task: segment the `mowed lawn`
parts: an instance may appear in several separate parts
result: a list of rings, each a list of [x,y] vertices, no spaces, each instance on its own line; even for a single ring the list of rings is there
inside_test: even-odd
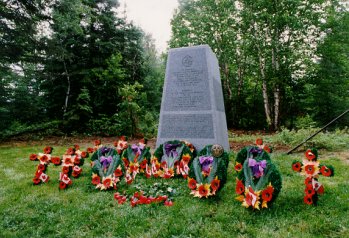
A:
[[[29,154],[41,152],[46,145],[38,143],[37,145],[0,145],[0,237],[215,237],[337,237],[349,237],[349,150],[335,151],[325,151],[320,150],[319,157],[323,164],[335,166],[335,177],[320,177],[319,181],[325,186],[325,194],[319,198],[318,206],[309,206],[303,203],[304,189],[304,177],[292,171],[291,166],[293,160],[303,160],[303,153],[297,153],[287,156],[284,152],[276,151],[270,156],[279,169],[283,178],[283,187],[279,196],[271,208],[258,211],[253,211],[242,207],[240,202],[235,200],[235,176],[233,167],[236,151],[230,153],[230,159],[228,181],[217,197],[208,199],[193,198],[187,185],[186,179],[178,179],[165,180],[157,179],[148,179],[138,176],[136,182],[130,186],[123,185],[119,187],[118,191],[134,191],[137,184],[151,184],[157,182],[167,182],[171,188],[175,189],[174,204],[171,208],[159,204],[143,205],[131,207],[129,203],[119,205],[114,199],[114,191],[99,192],[91,187],[91,172],[88,158],[83,166],[82,177],[73,180],[72,186],[63,192],[58,189],[58,179],[61,168],[50,164],[46,173],[50,176],[50,182],[34,187],[32,181],[38,161],[29,161]],[[65,146],[49,145],[54,147],[53,155],[62,155],[70,144]],[[89,145],[80,143],[81,148],[84,149]]]

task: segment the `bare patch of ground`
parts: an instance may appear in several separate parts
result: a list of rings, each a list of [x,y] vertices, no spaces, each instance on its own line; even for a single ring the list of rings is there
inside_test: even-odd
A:
[[[51,136],[53,137],[48,137],[37,140],[34,140],[17,138],[4,142],[0,142],[0,146],[11,146],[15,147],[28,146],[41,146],[39,145],[46,146],[66,146],[68,147],[77,144],[83,147],[93,147],[95,139],[100,139],[103,145],[113,145],[115,141],[117,141],[119,137],[99,137],[97,136],[93,137],[83,136],[75,137],[77,136],[71,137],[57,137]],[[230,149],[235,152],[240,151],[243,147],[254,145],[254,142],[250,141],[241,141],[237,142],[233,140],[230,143]],[[278,144],[272,145],[267,145],[272,147],[274,152],[284,152],[290,149],[289,147],[282,145]],[[148,139],[147,145],[154,151],[156,147],[156,138]],[[140,140],[136,138],[132,138],[127,140],[131,144],[136,143]],[[242,131],[238,133],[242,134]]]

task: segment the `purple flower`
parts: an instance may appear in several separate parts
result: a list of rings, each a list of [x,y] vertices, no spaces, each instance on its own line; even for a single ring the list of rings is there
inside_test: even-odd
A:
[[[165,152],[168,157],[176,158],[178,156],[178,152],[176,151],[177,147],[178,147],[182,144],[165,144]]]
[[[213,157],[211,156],[200,156],[199,159],[199,161],[202,167],[202,171],[203,171],[207,173],[211,172],[210,171],[210,167],[213,162]]]
[[[248,162],[248,166],[252,168],[253,176],[257,178],[260,178],[264,173],[264,168],[265,170],[267,163],[266,165],[266,160],[261,160],[263,161],[258,162],[254,159],[249,159]]]
[[[105,147],[103,147],[100,149],[102,154],[104,155],[110,152],[111,148]]]
[[[254,147],[250,149],[249,152],[249,153],[253,154],[254,158],[255,157],[263,152],[264,151],[260,148],[258,147]]]
[[[109,166],[112,161],[112,156],[104,157],[106,156],[101,156],[100,161],[103,166],[104,170],[105,169]]]
[[[134,154],[138,154],[137,153],[140,155],[141,154],[143,149],[144,149],[145,145],[144,144],[140,144],[139,146],[135,144],[134,143],[131,147],[132,150]]]

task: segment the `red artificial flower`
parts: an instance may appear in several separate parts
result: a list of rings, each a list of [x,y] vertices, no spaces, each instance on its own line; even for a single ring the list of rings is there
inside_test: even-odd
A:
[[[190,161],[191,157],[189,154],[184,154],[182,157],[182,161],[186,163],[187,165]]]
[[[320,172],[321,174],[327,177],[331,176],[332,174],[332,170],[326,166],[324,164],[322,167],[321,165]]]
[[[69,156],[70,157],[65,157],[63,162],[65,163],[63,164],[73,164],[72,158]]]
[[[32,162],[33,161],[37,160],[37,155],[35,154],[31,154],[29,158]]]
[[[88,153],[84,151],[81,152],[81,157],[83,158],[87,158],[88,157]]]
[[[195,179],[193,178],[189,178],[188,181],[188,186],[191,190],[195,190],[197,186],[197,183]]]
[[[117,177],[119,177],[123,175],[123,173],[121,169],[117,168],[114,172],[114,175]]]
[[[76,144],[77,145],[74,145],[75,150],[79,150],[80,148],[80,146]]]
[[[95,146],[97,146],[101,145],[101,140],[98,139],[94,141]]]
[[[306,186],[305,192],[306,196],[312,197],[315,193],[315,190],[314,190],[312,185],[307,185],[309,186]]]
[[[162,178],[169,179],[172,177],[174,173],[172,169],[169,169],[168,171],[164,173],[164,177]]]
[[[305,153],[306,158],[311,161],[315,159],[316,159],[316,155],[313,153],[311,149],[308,149]]]
[[[80,162],[80,158],[76,157],[75,156],[74,163],[76,165],[80,165],[81,161]]]
[[[118,204],[124,204],[127,200],[126,196],[121,196],[118,200]]]
[[[140,164],[140,168],[142,169],[146,169],[147,161],[145,158]]]
[[[117,200],[121,198],[122,197],[123,197],[119,192],[115,192],[117,193],[114,193],[114,199]]]
[[[92,179],[92,184],[96,185],[100,184],[101,179],[100,178],[99,176],[94,176]]]
[[[135,207],[137,205],[137,201],[131,199],[130,203],[132,207]]]
[[[127,167],[129,166],[129,162],[127,158],[123,157],[122,159],[126,168]]]
[[[313,175],[315,171],[315,166],[311,164],[309,165],[310,164],[306,165],[304,169],[306,174],[311,175]]]
[[[136,172],[137,172],[139,168],[138,165],[139,164],[131,164],[129,167],[131,173]]]
[[[173,202],[168,200],[167,200],[164,202],[164,206],[169,206],[167,207],[172,206],[173,206]]]
[[[51,162],[56,165],[60,165],[61,164],[61,160],[60,157],[56,157],[58,156],[54,157],[51,157]]]
[[[297,172],[301,172],[302,166],[301,162],[294,162],[292,165],[292,169]]]
[[[35,176],[33,179],[34,186],[35,185],[36,185],[40,184],[41,180],[39,178]]]
[[[216,178],[212,180],[211,183],[211,187],[213,191],[217,191],[219,188],[220,184],[220,180],[219,180]]]
[[[324,194],[324,187],[325,186],[321,185],[317,188],[317,193],[321,195]]]
[[[161,164],[161,168],[163,168],[167,167],[167,162],[166,161],[162,161]]]
[[[141,198],[139,197],[142,196],[142,192],[140,192],[136,191],[133,196],[133,197],[137,198]]]
[[[147,197],[143,195],[142,194],[139,198],[138,202],[140,203],[138,204],[146,204],[147,200]]]
[[[209,193],[209,191],[205,185],[206,184],[203,184],[199,186],[198,189],[199,195],[202,197],[207,197]]]
[[[118,141],[114,141],[113,143],[115,148],[116,147],[118,146]]]
[[[313,204],[313,201],[312,196],[305,196],[304,199],[304,203],[308,204],[309,205]]]
[[[261,138],[257,138],[256,141],[256,143],[257,147],[259,145],[263,145],[263,140]]]
[[[88,149],[87,147],[87,152],[91,154],[94,152],[94,149],[90,147]]]
[[[272,186],[268,186],[267,188],[263,190],[261,195],[263,200],[267,202],[271,201],[271,200],[273,196],[274,188]]]
[[[272,149],[266,145],[263,147],[263,150],[267,152],[267,153],[271,153],[272,151]]]
[[[307,177],[304,182],[304,183],[306,186],[311,185],[312,185],[312,178],[311,177]]]
[[[46,170],[46,166],[43,164],[39,164],[37,168],[37,171],[45,172]]]
[[[61,181],[59,184],[59,189],[63,190],[64,189],[67,187],[67,184]]]
[[[71,155],[75,154],[75,149],[73,148],[68,148],[65,154],[67,155]]]
[[[166,201],[168,198],[168,196],[166,195],[161,195],[163,196],[159,196],[161,200],[162,201]]]
[[[235,189],[236,193],[240,195],[244,193],[245,189],[245,187],[242,181],[243,180],[239,180],[237,179],[236,187]]]
[[[235,168],[234,166],[235,171],[240,172],[241,171],[243,167],[241,163],[237,162],[236,161]]]
[[[110,178],[106,178],[105,180],[104,178],[103,185],[107,188],[109,188],[112,182],[112,179]]]
[[[49,158],[45,155],[44,155],[40,157],[40,161],[43,163],[47,163],[49,160]]]
[[[63,166],[62,169],[62,173],[67,174],[70,172],[70,167],[68,166]]]
[[[46,146],[43,151],[44,151],[44,154],[51,154],[52,152],[52,147],[48,146]]]
[[[83,170],[73,170],[72,175],[75,179],[76,178],[79,177],[82,171]]]

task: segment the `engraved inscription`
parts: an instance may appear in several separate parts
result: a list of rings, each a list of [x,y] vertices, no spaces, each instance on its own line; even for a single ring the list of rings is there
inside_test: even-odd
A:
[[[164,111],[192,111],[207,110],[211,110],[211,104],[210,97],[209,84],[206,71],[197,69],[184,69],[186,70],[173,72],[171,73],[167,83],[166,90],[164,105]]]
[[[184,138],[203,139],[214,138],[213,118],[212,114],[187,114],[183,115],[163,115],[161,128],[160,135],[161,138]]]

